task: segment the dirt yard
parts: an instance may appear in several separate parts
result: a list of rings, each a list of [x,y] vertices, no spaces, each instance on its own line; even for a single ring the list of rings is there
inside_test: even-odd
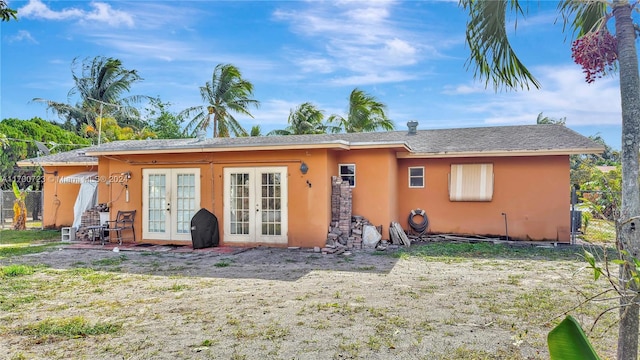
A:
[[[277,249],[259,248],[226,253],[202,252],[77,250],[61,247],[50,252],[0,259],[0,266],[23,264],[34,270],[21,275],[0,277],[0,353],[14,359],[547,359],[546,334],[562,316],[582,299],[572,284],[583,291],[593,294],[607,285],[602,281],[594,283],[590,273],[578,271],[585,263],[567,256],[553,259],[487,257],[429,257],[362,250],[348,255],[324,255],[301,249]],[[597,350],[604,359],[615,357],[615,327],[608,329],[615,319],[607,315],[591,334]],[[570,311],[587,329],[600,311],[609,306],[600,302]],[[74,332],[74,328],[83,326],[95,331]]]

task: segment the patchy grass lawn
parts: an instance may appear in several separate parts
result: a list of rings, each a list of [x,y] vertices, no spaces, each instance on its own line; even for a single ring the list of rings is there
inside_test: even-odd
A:
[[[10,230],[0,230],[0,245],[17,244],[30,244],[34,242],[49,241],[56,240],[60,240],[61,236],[60,231],[56,230],[26,230],[22,231]]]
[[[21,231],[9,230],[0,230],[0,259],[10,257],[37,253],[50,250],[60,245],[60,231],[52,230],[25,230]]]
[[[539,247],[512,245],[495,245],[491,243],[484,242],[472,243],[451,243],[443,242],[419,246],[415,246],[408,248],[402,248],[392,256],[407,257],[419,257],[428,260],[434,260],[439,259],[448,261],[461,258],[490,258],[513,259],[534,259],[557,260],[575,260],[582,257],[575,247],[566,246],[550,247]]]
[[[615,359],[616,311],[604,315],[592,330],[593,319],[615,302],[579,304],[587,297],[606,288],[605,281],[593,282],[593,275],[584,270],[579,247],[552,248],[512,247],[484,244],[460,244],[438,243],[411,247],[394,253],[360,251],[348,256],[322,255],[303,250],[257,248],[233,255],[126,252],[69,249],[0,258],[0,348],[11,359],[121,358],[186,359],[293,359],[547,359],[546,334],[568,311],[582,323],[603,359]]]

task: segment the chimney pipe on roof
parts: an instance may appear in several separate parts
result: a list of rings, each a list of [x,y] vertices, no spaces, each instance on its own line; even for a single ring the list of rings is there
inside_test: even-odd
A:
[[[408,130],[409,128],[408,133],[409,135],[413,135],[417,134],[417,130],[418,122],[414,120],[410,120],[412,121],[407,122]]]
[[[205,130],[201,129],[199,129],[196,134],[197,140],[199,142],[204,141],[206,136],[206,134]]]

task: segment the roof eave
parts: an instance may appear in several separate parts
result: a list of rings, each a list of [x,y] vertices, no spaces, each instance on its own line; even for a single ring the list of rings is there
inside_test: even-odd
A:
[[[470,157],[503,157],[526,156],[546,156],[569,155],[592,154],[598,154],[603,152],[605,148],[581,148],[579,149],[560,149],[538,150],[526,150],[504,151],[476,151],[454,152],[421,153],[398,153],[397,158],[447,158]]]
[[[341,142],[340,143],[322,144],[292,144],[267,146],[259,145],[237,146],[227,146],[217,147],[211,146],[189,147],[155,148],[150,148],[126,150],[107,150],[101,151],[97,149],[93,151],[90,150],[85,153],[90,156],[111,155],[132,155],[151,154],[149,153],[157,154],[161,153],[165,154],[174,153],[191,153],[214,152],[250,151],[284,150],[295,149],[333,148],[341,148],[348,149],[348,144]]]
[[[98,149],[86,151],[86,155],[92,156],[111,155],[141,155],[153,153],[153,154],[186,153],[221,152],[265,151],[292,150],[326,149],[343,150],[381,148],[400,148],[410,152],[410,147],[404,142],[367,142],[351,143],[344,141],[329,142],[302,144],[259,145],[231,146],[216,147],[212,146],[188,147],[183,148],[179,147],[169,148],[150,148],[126,150],[107,150],[101,151]]]
[[[350,150],[361,149],[401,149],[411,153],[411,147],[405,142],[359,142],[355,143],[350,143]]]
[[[95,161],[83,161],[75,162],[71,161],[63,162],[53,162],[47,161],[43,162],[33,161],[19,161],[15,163],[20,167],[25,167],[42,166],[40,167],[49,166],[97,166],[99,161]]]

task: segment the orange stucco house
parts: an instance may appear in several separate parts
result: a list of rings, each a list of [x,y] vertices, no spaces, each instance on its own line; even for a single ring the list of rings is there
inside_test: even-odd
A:
[[[66,182],[65,180],[75,175],[82,174],[90,174],[97,173],[98,165],[98,159],[85,154],[86,148],[24,160],[17,163],[18,166],[26,167],[33,166],[41,166],[44,168],[43,207],[43,226],[50,228],[54,228],[67,227],[72,225],[74,221],[74,205],[82,182],[76,181]]]
[[[388,226],[394,220],[408,230],[407,217],[412,209],[424,209],[429,219],[429,232],[505,236],[505,217],[508,217],[508,235],[512,239],[570,242],[570,211],[569,156],[573,154],[600,153],[604,147],[561,125],[526,125],[432,130],[416,130],[387,132],[202,139],[142,140],[112,142],[80,150],[21,161],[21,166],[37,163],[46,170],[44,220],[46,226],[68,226],[71,222],[69,211],[75,198],[73,185],[59,185],[57,178],[77,172],[98,171],[98,202],[110,204],[112,221],[117,210],[137,210],[135,225],[138,242],[155,243],[190,244],[190,218],[201,208],[206,208],[218,217],[221,245],[250,246],[254,245],[311,247],[324,245],[331,220],[331,178],[338,175],[351,184],[353,214],[364,216],[373,224],[384,226],[383,237],[389,239]]]

